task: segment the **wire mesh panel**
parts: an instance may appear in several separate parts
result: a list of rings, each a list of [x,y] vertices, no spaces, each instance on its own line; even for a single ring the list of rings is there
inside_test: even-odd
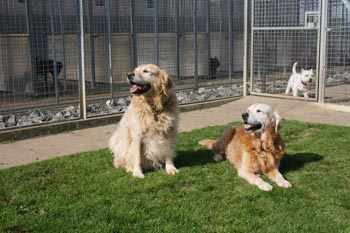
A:
[[[319,30],[319,1],[310,0],[300,1],[271,1],[255,0],[252,4],[253,11],[252,12],[253,19],[252,26],[251,86],[251,91],[256,94],[282,94],[306,97],[305,91],[310,99],[316,99],[317,79],[317,70]],[[302,75],[292,76],[293,65],[296,63],[295,72]]]
[[[232,96],[242,95],[243,51],[244,46],[243,33],[243,0],[105,0],[33,0],[29,1],[9,0],[0,0],[0,101],[0,129],[75,119],[124,111],[130,101],[129,85],[126,81],[126,74],[140,64],[149,63],[157,64],[169,74],[176,85],[176,90],[180,104]]]
[[[155,65],[157,62],[157,56],[156,52],[158,48],[156,42],[157,37],[158,39],[158,33],[156,25],[158,16],[158,11],[157,9],[158,5],[157,1],[134,1],[134,7],[133,11],[135,15],[134,17],[135,23],[135,30],[134,32],[137,39],[137,50],[135,51],[137,55],[137,62],[136,66],[140,64],[154,63]]]
[[[109,42],[114,43],[111,41],[111,37],[109,33],[109,24],[108,20],[111,21],[106,15],[108,14],[107,9],[110,11],[109,1],[100,1],[90,0],[88,1],[84,1],[84,27],[86,31],[85,42],[84,46],[86,54],[85,61],[86,87],[88,95],[88,100],[94,99],[96,94],[110,93],[112,88],[110,79],[111,73],[109,58],[110,51]]]
[[[196,26],[197,40],[196,46],[197,56],[197,78],[203,78],[207,79],[209,74],[209,69],[208,71],[209,63],[210,63],[208,55],[209,55],[208,36],[209,33],[207,27],[207,20],[206,20],[208,12],[207,9],[207,1],[205,0],[197,0],[195,3],[197,4],[196,9],[197,7],[196,14],[196,24],[193,26]]]
[[[3,0],[0,3],[3,6],[0,10],[0,58],[0,84],[1,102],[0,111],[1,117],[0,128],[9,128],[17,126],[23,126],[78,118],[77,104],[70,106],[77,101],[77,55],[76,18],[75,3],[69,1],[65,2],[56,0],[46,1],[39,0],[27,1]]]
[[[209,66],[209,79],[218,79],[228,77],[229,67],[228,60],[228,47],[229,43],[228,38],[228,28],[227,5],[227,1],[221,1],[210,1],[209,10],[209,27],[210,37]]]
[[[210,1],[210,19],[209,17],[210,23],[210,39],[209,70],[210,79],[224,79],[228,80],[231,75],[232,77],[232,82],[237,83],[242,83],[243,62],[244,34],[243,35],[244,13],[244,1],[233,1],[231,2],[223,0],[218,1]],[[233,36],[230,38],[229,32]]]
[[[77,43],[78,41],[77,32],[76,3],[69,1],[43,1],[37,0],[28,2],[28,20],[29,30],[30,50],[32,73],[31,71],[33,91],[36,97],[37,103],[45,99],[45,104],[56,105],[66,104],[77,101],[78,91],[77,83],[78,79],[77,64]]]
[[[24,107],[20,102],[27,100],[26,93],[29,93],[33,91],[31,83],[30,46],[28,34],[29,34],[27,24],[27,9],[25,4],[15,1],[1,0],[0,17],[1,17],[0,24],[0,81],[1,107],[2,110],[6,109],[14,109]]]
[[[178,80],[179,71],[178,60],[178,49],[178,33],[176,32],[178,28],[178,20],[179,6],[178,2],[174,1],[158,1],[158,8],[155,9],[155,13],[158,13],[157,23],[158,27],[154,29],[158,32],[154,42],[156,47],[156,51],[158,51],[158,55],[155,56],[155,60],[161,68],[165,70],[175,82]]]
[[[54,64],[53,68],[55,78],[52,79],[56,88],[51,90],[51,95],[55,95],[56,104],[64,105],[67,104],[75,104],[78,99],[78,93],[79,59],[78,55],[79,51],[78,42],[79,36],[79,32],[77,24],[77,4],[75,1],[61,0],[51,0],[45,7],[51,11],[49,13],[50,17],[50,33],[48,33],[48,39],[47,52],[37,55],[36,59],[41,59],[48,60]],[[38,17],[37,22],[43,21]],[[33,46],[37,46],[35,42]]]
[[[178,31],[179,43],[179,66],[181,67],[179,77],[179,79],[193,78],[195,70],[194,59],[194,30],[193,23],[194,17],[193,12],[193,8],[195,1],[191,0],[190,1],[180,0],[178,4],[179,4],[179,23],[178,21],[179,27]]]
[[[77,98],[79,93],[78,89],[79,63],[79,36],[77,8],[77,1],[61,0],[56,0],[53,5],[55,14],[54,21],[55,19],[55,25],[54,29],[55,33],[55,43],[56,49],[54,50],[51,46],[50,51],[51,56],[55,55],[57,62],[60,62],[64,65],[59,76],[59,80],[60,90],[59,94],[61,97],[65,97],[64,99],[77,101]],[[54,43],[49,43],[52,45]]]
[[[328,0],[327,41],[326,77],[325,82],[325,102],[350,106],[350,4],[348,1],[334,0]]]

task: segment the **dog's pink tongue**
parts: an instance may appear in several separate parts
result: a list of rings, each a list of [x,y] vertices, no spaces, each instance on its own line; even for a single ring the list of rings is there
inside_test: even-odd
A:
[[[248,129],[252,127],[253,126],[249,124],[245,124],[244,127],[246,129]]]
[[[132,85],[130,89],[130,92],[133,93],[140,89],[141,89],[141,87],[136,85]]]

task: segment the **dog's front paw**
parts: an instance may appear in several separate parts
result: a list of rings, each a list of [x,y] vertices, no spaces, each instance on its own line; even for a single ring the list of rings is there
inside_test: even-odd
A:
[[[114,158],[113,164],[115,168],[119,168],[124,166],[124,165],[123,161],[115,159]]]
[[[269,183],[265,182],[261,182],[261,183],[257,185],[259,189],[263,190],[264,191],[271,191],[273,188]]]
[[[179,172],[176,168],[176,167],[172,165],[168,165],[167,167],[166,165],[166,170],[167,174],[175,175],[176,174]]]
[[[130,166],[125,166],[126,171],[130,173],[134,172],[133,171],[132,167]]]
[[[213,159],[216,161],[220,161],[223,160],[223,156],[220,154],[215,154]]]
[[[291,183],[286,180],[283,180],[279,182],[278,181],[277,185],[284,188],[291,188],[292,187]]]
[[[133,169],[133,177],[139,178],[143,179],[145,177],[141,170],[142,169],[137,168],[139,169]]]

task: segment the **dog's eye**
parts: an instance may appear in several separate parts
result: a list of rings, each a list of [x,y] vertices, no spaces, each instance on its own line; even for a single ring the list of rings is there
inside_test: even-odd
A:
[[[260,113],[262,111],[258,109],[258,110],[255,111],[258,113]]]
[[[143,70],[144,73],[149,73],[149,71],[147,70]]]

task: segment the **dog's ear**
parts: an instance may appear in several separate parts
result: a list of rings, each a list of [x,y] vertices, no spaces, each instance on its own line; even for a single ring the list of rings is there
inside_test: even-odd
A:
[[[162,70],[160,71],[161,85],[161,92],[162,92],[167,96],[168,96],[168,92],[172,87],[173,89],[174,84],[173,83],[170,79],[168,74],[164,71]]]
[[[282,118],[276,110],[273,114],[274,118],[275,123],[274,121],[275,127],[275,132],[278,133],[280,128],[281,128],[281,122]]]

